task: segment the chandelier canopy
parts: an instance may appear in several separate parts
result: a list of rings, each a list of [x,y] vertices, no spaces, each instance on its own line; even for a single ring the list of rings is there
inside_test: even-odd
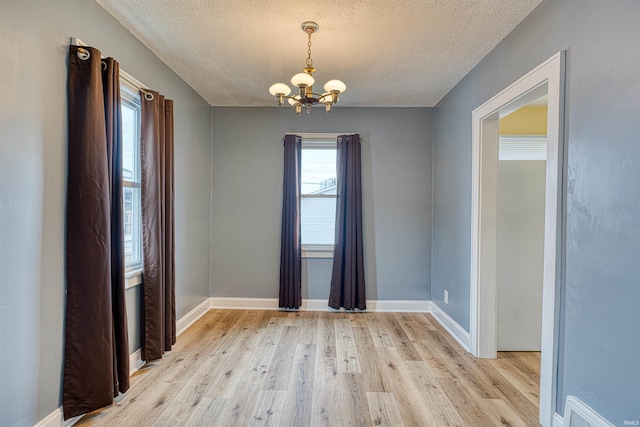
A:
[[[298,88],[298,93],[290,96],[291,90],[285,83],[275,83],[269,88],[269,92],[276,97],[279,106],[284,105],[284,99],[287,99],[289,104],[295,107],[296,114],[300,114],[302,107],[306,107],[307,113],[311,113],[311,107],[322,104],[325,105],[326,113],[331,113],[332,106],[339,101],[339,94],[346,90],[346,86],[341,80],[329,80],[324,86],[325,93],[319,94],[313,92],[313,85],[315,81],[312,74],[317,70],[313,66],[313,61],[311,58],[311,37],[313,33],[318,32],[319,28],[317,23],[310,21],[306,21],[301,24],[301,29],[308,34],[308,56],[306,60],[306,67],[303,68],[301,73],[294,75],[291,79],[291,84]]]

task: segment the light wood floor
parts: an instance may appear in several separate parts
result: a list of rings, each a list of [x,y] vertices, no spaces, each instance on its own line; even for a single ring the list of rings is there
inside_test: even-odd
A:
[[[365,426],[538,426],[539,353],[500,353],[498,360],[475,359],[458,345],[429,314],[405,313],[286,312],[270,311],[212,310],[178,338],[178,343],[162,360],[148,365],[132,376],[132,387],[121,401],[108,408],[85,415],[77,425],[86,426]]]

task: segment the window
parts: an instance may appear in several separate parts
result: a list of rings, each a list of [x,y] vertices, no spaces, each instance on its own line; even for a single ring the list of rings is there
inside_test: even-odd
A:
[[[138,88],[123,80],[121,85],[122,132],[123,144],[122,156],[123,172],[123,215],[125,264],[127,273],[142,270],[142,245],[141,222],[141,179],[140,156],[140,128],[141,106]]]
[[[303,257],[332,257],[334,244],[337,188],[336,157],[336,139],[308,138],[303,138],[302,142],[301,185],[301,236],[303,253]]]

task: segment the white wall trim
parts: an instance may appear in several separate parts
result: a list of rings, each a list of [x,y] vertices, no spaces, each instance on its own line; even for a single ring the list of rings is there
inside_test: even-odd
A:
[[[63,411],[61,406],[52,412],[46,417],[38,422],[34,427],[69,427],[73,425],[80,420],[83,415],[76,416],[66,421],[63,420]]]
[[[141,348],[139,348],[130,355],[130,372],[129,374],[130,376],[137,372],[141,367],[145,365],[146,361],[142,360]]]
[[[62,419],[62,412],[61,408],[57,408],[47,416],[41,420],[37,423],[36,423],[34,427],[59,427]]]
[[[566,399],[563,423],[567,427],[571,427],[573,417],[578,417],[584,420],[592,427],[614,427],[614,425],[607,420],[592,408],[575,396],[569,394]],[[637,420],[627,420],[630,422],[637,422]]]
[[[211,297],[211,308],[234,309],[275,310],[279,310],[277,298],[245,298],[223,297]],[[431,301],[427,300],[367,300],[367,311],[390,312],[430,312],[431,306]],[[303,299],[300,310],[317,311],[336,311],[328,306],[328,301],[324,299]]]
[[[387,312],[416,312],[427,313],[431,312],[432,306],[432,302],[429,300],[368,300],[367,303],[368,311]]]
[[[242,309],[265,310],[278,310],[278,298],[246,298],[224,297],[210,297],[210,308],[231,309]]]
[[[176,335],[179,336],[180,335],[198,320],[211,308],[211,298],[207,298],[201,303],[181,318],[176,322]]]
[[[468,332],[463,328],[445,312],[435,303],[431,302],[431,314],[452,337],[467,351],[469,351],[470,336]]]
[[[556,405],[556,372],[558,349],[558,297],[561,269],[563,234],[562,226],[564,183],[563,145],[564,127],[564,51],[560,51],[472,112],[472,202],[470,292],[470,351],[475,357],[495,358],[497,353],[496,320],[496,264],[497,167],[498,121],[499,117],[530,101],[529,97],[539,97],[538,91],[546,84],[548,96],[545,220],[541,359],[540,392],[540,423],[545,427],[552,426]]]
[[[564,426],[564,422],[563,418],[559,413],[555,412],[553,418],[552,423],[552,427],[562,427]]]
[[[328,300],[320,299],[303,299],[302,302],[301,310],[316,311],[339,311],[328,307]],[[278,301],[276,300],[275,304],[278,305]],[[368,300],[367,303],[368,305]]]

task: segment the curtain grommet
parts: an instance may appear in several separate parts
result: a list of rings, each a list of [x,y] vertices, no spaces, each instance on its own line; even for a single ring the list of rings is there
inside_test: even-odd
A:
[[[84,61],[85,60],[89,59],[91,55],[89,51],[83,48],[79,48],[76,54],[78,58]]]
[[[154,99],[154,95],[152,93],[146,92],[145,92],[144,96],[147,101],[152,101]]]

